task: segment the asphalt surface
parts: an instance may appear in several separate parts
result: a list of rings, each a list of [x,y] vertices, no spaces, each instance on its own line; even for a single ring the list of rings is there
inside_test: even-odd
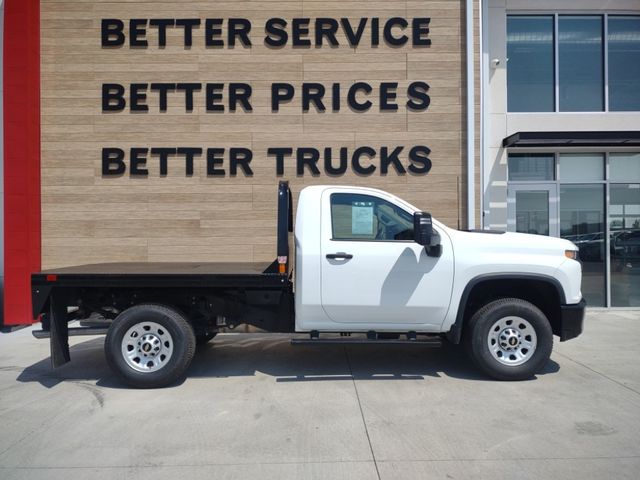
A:
[[[0,477],[4,479],[117,479],[122,478],[179,479],[412,479],[638,479],[640,466],[640,311],[590,312],[587,318],[585,335],[569,342],[556,344],[552,359],[542,374],[529,381],[508,383],[492,381],[480,375],[457,348],[368,346],[350,347],[291,347],[287,335],[225,334],[199,350],[186,380],[179,385],[159,390],[135,390],[124,388],[105,365],[101,337],[72,337],[72,363],[51,371],[47,341],[33,339],[28,329],[0,335]]]

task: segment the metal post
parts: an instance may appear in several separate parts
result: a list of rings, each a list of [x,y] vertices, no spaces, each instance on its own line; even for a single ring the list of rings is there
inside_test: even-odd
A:
[[[475,109],[474,101],[475,97],[474,92],[474,45],[473,22],[473,0],[466,0],[466,69],[467,103],[466,107],[467,119],[467,208],[468,229],[475,229],[475,127],[474,123]]]

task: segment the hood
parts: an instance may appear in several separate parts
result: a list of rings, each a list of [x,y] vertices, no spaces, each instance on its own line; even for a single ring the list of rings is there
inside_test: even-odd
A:
[[[578,250],[575,244],[567,240],[555,237],[520,233],[508,232],[500,233],[493,231],[482,232],[482,231],[451,231],[447,232],[452,236],[459,245],[465,245],[471,248],[481,248],[490,250],[495,249],[505,252],[515,253],[520,252],[525,252],[530,253],[537,252],[545,254],[559,254],[564,255],[564,250]]]

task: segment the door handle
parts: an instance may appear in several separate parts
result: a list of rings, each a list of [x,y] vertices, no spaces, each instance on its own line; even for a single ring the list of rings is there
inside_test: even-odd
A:
[[[327,259],[352,259],[354,255],[342,252],[336,252],[338,253],[328,254],[326,256]]]

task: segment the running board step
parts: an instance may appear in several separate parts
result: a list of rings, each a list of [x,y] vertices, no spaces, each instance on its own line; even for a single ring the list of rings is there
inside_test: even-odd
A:
[[[73,327],[68,329],[68,336],[81,336],[102,335],[106,335],[108,328],[104,327]],[[35,330],[31,332],[33,336],[38,339],[43,339],[50,338],[50,330]]]
[[[403,338],[389,338],[379,338],[377,332],[368,332],[365,338],[352,338],[350,334],[343,334],[339,337],[320,338],[319,332],[312,331],[309,338],[291,338],[291,345],[419,345],[433,347],[438,347],[442,345],[442,341],[440,337],[427,337],[419,340],[414,331],[402,336]]]
[[[299,339],[295,338],[290,340],[292,345],[419,345],[433,347],[440,347],[442,343],[441,339],[427,340],[380,340],[358,339],[348,339],[344,340],[331,338],[332,339]]]

